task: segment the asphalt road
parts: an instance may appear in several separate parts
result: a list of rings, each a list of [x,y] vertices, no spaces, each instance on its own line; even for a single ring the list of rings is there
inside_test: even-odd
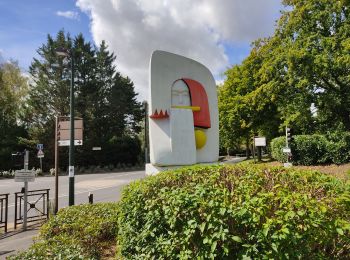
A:
[[[144,171],[136,171],[132,172],[104,173],[97,174],[75,175],[75,205],[86,203],[88,203],[88,194],[93,193],[94,203],[98,202],[115,201],[119,200],[123,186],[135,180],[145,177]],[[8,218],[10,227],[12,227],[14,222],[15,200],[14,192],[19,192],[24,185],[22,182],[15,182],[14,179],[2,179],[0,182],[0,194],[6,193],[10,193],[9,200],[9,213]],[[28,190],[50,189],[50,200],[53,202],[55,191],[55,177],[37,177],[34,182],[28,182]],[[69,187],[68,180],[68,176],[59,176],[59,209],[68,206],[68,193]],[[33,198],[28,198],[28,203],[33,203],[38,197]],[[28,211],[29,215],[37,213],[33,208]],[[36,206],[40,209],[41,205],[39,201]]]

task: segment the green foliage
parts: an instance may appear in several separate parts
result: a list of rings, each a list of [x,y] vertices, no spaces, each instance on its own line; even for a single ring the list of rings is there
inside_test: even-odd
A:
[[[249,55],[241,64],[234,66],[225,72],[227,77],[223,86],[219,88],[220,134],[222,138],[222,145],[227,147],[254,132],[259,132],[271,138],[278,136],[278,129],[282,130],[287,125],[294,128],[295,132],[299,134],[325,133],[340,128],[344,131],[350,131],[350,92],[348,87],[350,83],[350,39],[350,9],[348,0],[331,1],[325,0],[283,0],[285,7],[277,24],[275,32],[271,37],[264,39],[259,39],[252,44],[252,49]]]
[[[277,137],[272,140],[270,144],[272,158],[273,158],[280,162],[286,162],[287,160],[287,156],[285,152],[284,154],[282,150],[286,145],[286,138],[284,137]]]
[[[337,132],[335,133],[330,133],[327,135],[298,135],[294,137],[294,140],[291,144],[293,163],[301,165],[313,165],[329,163],[333,163],[338,164],[345,163],[350,161],[350,132]],[[279,137],[272,140],[271,144],[272,156],[275,159],[281,162],[286,162],[286,155],[282,151],[283,147],[285,147],[285,137]]]
[[[27,132],[23,125],[23,115],[25,100],[27,94],[28,88],[27,78],[23,76],[21,71],[17,63],[13,61],[1,64],[0,65],[0,138],[0,170],[9,170],[12,166],[11,154],[18,151],[22,151],[25,147],[20,144],[19,137],[27,137]]]
[[[173,172],[165,172],[130,185],[124,190],[120,208],[119,231],[118,239],[119,247],[118,256],[128,259],[188,259],[192,258],[205,259],[241,259],[245,258],[256,259],[298,259],[302,258],[315,259],[331,258],[336,259],[346,258],[350,253],[350,187],[341,181],[317,172],[281,168],[245,167],[213,166],[184,168]]]
[[[52,217],[40,230],[40,233],[36,243],[28,250],[12,258],[14,259],[98,259],[105,248],[112,247],[111,242],[115,244],[115,239],[117,232],[117,221],[119,212],[117,203],[97,203],[99,204],[74,206],[67,208],[61,209],[56,216]]]
[[[139,129],[138,123],[141,119],[141,105],[137,100],[133,82],[127,77],[122,76],[116,69],[115,63],[116,57],[114,53],[109,52],[108,47],[103,40],[98,47],[86,41],[82,34],[72,38],[63,31],[59,31],[55,38],[48,34],[47,41],[38,49],[39,59],[35,58],[30,67],[30,73],[33,80],[30,89],[26,117],[30,132],[30,139],[36,143],[43,143],[47,154],[54,154],[54,143],[52,139],[55,129],[55,116],[59,115],[63,116],[69,114],[69,95],[71,75],[71,58],[60,57],[55,53],[55,49],[63,47],[71,51],[74,61],[75,116],[83,118],[84,126],[84,145],[76,148],[76,165],[81,166],[98,165],[102,166],[117,162],[136,163],[140,149],[140,144],[136,141],[130,143],[130,139],[135,139]],[[60,159],[62,165],[67,165],[68,150],[62,147]],[[47,170],[53,167],[53,157],[45,156],[43,163]],[[116,158],[111,155],[122,152],[132,154],[125,162],[121,157]],[[110,141],[117,138],[122,139],[123,146]],[[92,151],[92,147],[102,147],[101,151]]]

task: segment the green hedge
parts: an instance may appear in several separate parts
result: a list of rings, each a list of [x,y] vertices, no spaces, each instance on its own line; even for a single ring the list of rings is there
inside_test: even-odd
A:
[[[56,216],[52,217],[46,224],[41,227],[39,235],[35,244],[31,246],[28,250],[10,258],[11,259],[99,259],[106,248],[113,247],[117,233],[118,203],[98,203],[93,205],[87,204],[61,209]]]
[[[118,203],[109,203],[74,206],[60,210],[57,216],[53,217],[41,228],[38,241],[28,250],[9,259],[98,259],[112,257],[105,252],[112,252],[117,242],[117,259],[187,259],[191,258],[208,259],[241,259],[245,258],[258,259],[347,259],[350,254],[350,184],[327,175],[312,171],[305,171],[275,167],[270,169],[259,166],[212,166],[210,167],[192,167],[164,173],[132,183],[123,192],[122,200]]]
[[[349,162],[350,160],[350,133],[346,132],[344,133],[336,133],[325,135],[298,135],[294,137],[294,141],[290,144],[292,151],[292,159],[294,164],[299,165],[313,165],[331,163],[339,164]],[[272,140],[271,147],[272,157],[281,162],[286,162],[286,155],[282,151],[283,147],[285,147],[285,137],[279,137]]]
[[[120,212],[117,257],[128,259],[188,259],[192,258],[207,259],[240,259],[244,258],[263,259],[300,259],[343,259],[350,256],[350,196],[349,185],[330,176],[311,171],[302,171],[293,169],[275,168],[269,169],[256,166],[245,167],[241,166],[215,166],[186,168],[171,172],[166,172],[129,185],[124,191],[120,206]]]

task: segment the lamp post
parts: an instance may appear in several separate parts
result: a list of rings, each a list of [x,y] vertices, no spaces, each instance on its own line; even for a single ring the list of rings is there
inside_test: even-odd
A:
[[[147,122],[148,110],[148,105],[147,101],[144,101],[143,105],[144,107],[144,143],[145,159],[145,164],[149,163],[148,162],[148,146],[147,139],[148,141],[147,134],[147,126],[148,120]]]
[[[71,71],[70,96],[70,136],[69,157],[69,206],[75,205],[74,204],[74,54],[72,49],[69,50],[61,48],[60,49],[56,49],[56,53],[58,56],[65,57],[70,57]]]

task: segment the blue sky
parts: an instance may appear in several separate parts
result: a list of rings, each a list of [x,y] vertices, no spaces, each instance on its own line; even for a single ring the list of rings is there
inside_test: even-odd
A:
[[[24,0],[20,1],[16,0],[0,0],[0,46],[1,54],[5,60],[11,58],[19,61],[22,69],[27,70],[33,58],[36,54],[36,50],[46,41],[48,34],[54,35],[62,28],[74,35],[82,32],[87,40],[92,41],[91,35],[89,31],[89,17],[80,11],[75,5],[75,1],[71,0]],[[71,19],[55,14],[59,11],[69,11],[78,12],[79,15],[78,19]]]
[[[117,68],[123,74],[128,76],[134,81],[136,89],[143,99],[147,96],[149,58],[153,50],[160,49],[183,55],[197,60],[207,66],[212,72],[216,80],[222,81],[224,71],[234,64],[240,63],[249,53],[251,42],[260,37],[265,37],[273,34],[275,22],[280,17],[281,0],[223,0],[217,1],[205,0],[61,0],[0,0],[0,55],[6,60],[11,58],[18,61],[23,71],[27,71],[29,66],[39,47],[46,42],[48,34],[55,36],[61,28],[73,36],[83,32],[85,39],[97,45],[104,39],[117,57]]]

